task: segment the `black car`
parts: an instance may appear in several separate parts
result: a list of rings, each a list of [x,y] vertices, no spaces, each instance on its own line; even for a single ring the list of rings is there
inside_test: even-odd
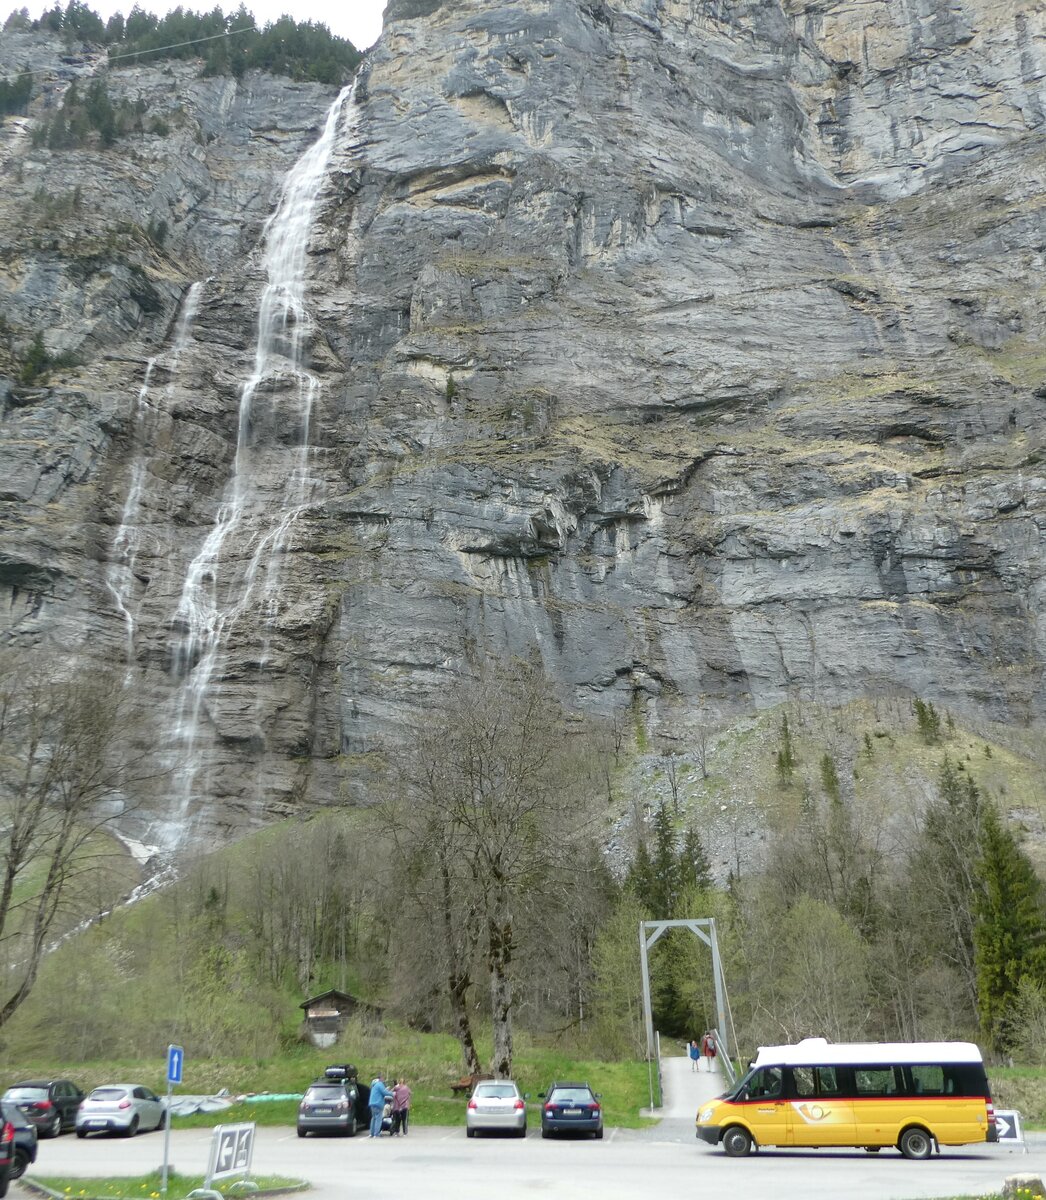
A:
[[[16,1133],[14,1124],[0,1114],[0,1198],[6,1196],[11,1178],[13,1177]]]
[[[542,1100],[542,1138],[548,1138],[555,1134],[567,1132],[588,1134],[598,1139],[603,1138],[603,1123],[600,1097],[594,1093],[587,1083],[577,1082],[553,1082],[545,1093],[540,1093]]]
[[[369,1121],[368,1099],[369,1089],[359,1084],[356,1067],[346,1065],[327,1067],[324,1077],[309,1085],[299,1105],[297,1124],[297,1137],[304,1137],[309,1133],[329,1132],[351,1137]]]
[[[38,1140],[36,1128],[15,1103],[0,1100],[0,1114],[5,1122],[9,1122],[14,1128],[14,1144],[13,1159],[10,1171],[10,1179],[18,1179],[23,1175],[28,1165],[36,1161]]]
[[[77,1112],[85,1094],[73,1083],[67,1080],[27,1080],[8,1088],[1,1099],[14,1103],[20,1108],[42,1137],[57,1137],[61,1132],[75,1128]]]

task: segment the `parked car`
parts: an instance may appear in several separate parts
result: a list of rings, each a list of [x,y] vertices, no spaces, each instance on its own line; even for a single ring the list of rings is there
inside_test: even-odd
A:
[[[4,1093],[2,1099],[16,1104],[33,1124],[41,1137],[55,1137],[65,1130],[74,1128],[78,1109],[85,1096],[80,1088],[69,1080],[27,1080],[14,1085]]]
[[[15,1139],[15,1128],[12,1122],[0,1115],[0,1198],[6,1196],[14,1167]]]
[[[18,1179],[23,1175],[29,1164],[36,1161],[38,1141],[37,1128],[15,1103],[7,1101],[0,1101],[0,1114],[4,1122],[9,1122],[14,1128],[14,1142],[13,1159],[10,1171],[10,1179]]]
[[[304,1138],[309,1133],[331,1132],[351,1137],[355,1135],[357,1127],[356,1103],[357,1089],[354,1085],[322,1078],[309,1085],[299,1105],[297,1120],[297,1135]]]
[[[476,1084],[467,1105],[466,1116],[466,1134],[470,1139],[480,1132],[509,1132],[518,1137],[525,1137],[527,1130],[526,1097],[514,1082],[505,1080],[480,1082]]]
[[[541,1096],[544,1102],[542,1109],[542,1137],[547,1138],[560,1132],[587,1133],[598,1139],[603,1138],[603,1123],[600,1096],[592,1091],[587,1083],[571,1082],[554,1082]]]
[[[347,1065],[327,1067],[324,1077],[309,1085],[299,1105],[297,1124],[297,1137],[305,1137],[309,1133],[331,1132],[350,1137],[369,1122],[368,1097],[362,1093],[370,1090],[359,1086],[356,1067]]]
[[[143,1131],[163,1129],[166,1123],[166,1109],[164,1101],[144,1085],[129,1083],[118,1083],[97,1087],[82,1101],[76,1120],[76,1133],[79,1138],[86,1137],[88,1133],[99,1131],[117,1132],[129,1137]]]

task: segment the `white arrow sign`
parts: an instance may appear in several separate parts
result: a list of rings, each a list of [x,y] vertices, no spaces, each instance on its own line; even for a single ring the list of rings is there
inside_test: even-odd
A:
[[[1019,1112],[1015,1110],[996,1110],[994,1115],[998,1142],[1011,1141],[1022,1143],[1024,1142]]]

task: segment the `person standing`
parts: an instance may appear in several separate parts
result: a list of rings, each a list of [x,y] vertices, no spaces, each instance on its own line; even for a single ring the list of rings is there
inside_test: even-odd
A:
[[[692,1073],[698,1071],[701,1052],[697,1039],[692,1039],[689,1044],[688,1049],[688,1055],[691,1062]]]
[[[401,1133],[406,1136],[407,1132],[409,1108],[412,1094],[411,1090],[404,1079],[398,1078],[392,1090],[392,1134],[397,1135]]]
[[[708,1071],[712,1071],[715,1069],[714,1062],[716,1054],[716,1047],[714,1035],[710,1032],[706,1032],[703,1037],[701,1043],[701,1052],[707,1064]]]
[[[371,1115],[369,1136],[373,1138],[381,1136],[383,1113],[386,1101],[390,1094],[384,1083],[383,1076],[379,1073],[371,1083],[368,1103]]]

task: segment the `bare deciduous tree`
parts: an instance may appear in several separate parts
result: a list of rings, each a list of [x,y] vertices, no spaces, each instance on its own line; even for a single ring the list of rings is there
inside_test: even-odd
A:
[[[31,992],[47,945],[85,914],[83,905],[93,880],[112,866],[114,851],[106,830],[116,816],[127,812],[132,789],[157,775],[150,750],[127,751],[132,705],[117,675],[96,671],[69,679],[56,677],[44,660],[4,650],[0,656],[0,954],[3,991],[0,995],[0,1028],[6,1023]]]
[[[441,717],[417,738],[399,779],[398,799],[386,822],[407,878],[428,889],[447,971],[447,988],[453,1006],[461,1003],[454,991],[471,982],[470,969],[475,954],[481,952],[487,975],[494,1044],[492,1072],[503,1077],[511,1073],[515,959],[520,927],[533,905],[542,905],[545,918],[550,910],[567,910],[573,902],[569,882],[562,877],[597,830],[595,797],[599,791],[598,772],[592,769],[591,744],[577,722],[567,714],[542,677],[532,667],[518,664],[462,681],[448,693]],[[460,1032],[463,1013],[454,1008]]]

